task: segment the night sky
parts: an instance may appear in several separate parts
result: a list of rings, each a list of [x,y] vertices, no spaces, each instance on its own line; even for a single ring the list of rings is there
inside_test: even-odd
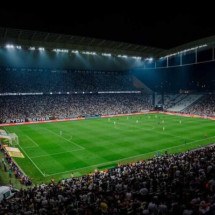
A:
[[[115,7],[114,3],[108,2],[102,2],[101,5],[87,5],[83,2],[79,5],[70,6],[73,2],[69,4],[54,4],[49,8],[40,7],[40,4],[36,5],[26,5],[27,8],[17,9],[15,6],[12,8],[2,6],[0,16],[0,27],[8,27],[42,31],[54,33],[61,33],[105,39],[126,42],[151,46],[167,49],[188,42],[205,37],[215,35],[215,22],[213,5],[208,4],[205,7],[196,3],[191,7],[181,2],[172,1],[175,4],[157,4],[156,2],[148,4],[139,0],[134,4],[130,3],[126,8]]]

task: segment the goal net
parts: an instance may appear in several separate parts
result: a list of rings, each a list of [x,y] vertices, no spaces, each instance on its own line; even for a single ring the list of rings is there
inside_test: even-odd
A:
[[[17,135],[14,133],[9,133],[8,135],[10,139],[9,142],[11,146],[14,146],[19,144],[19,140]]]
[[[9,144],[10,146],[14,146],[19,144],[19,140],[17,135],[14,133],[8,133],[4,130],[1,130],[0,128],[0,142],[2,142],[4,144]]]

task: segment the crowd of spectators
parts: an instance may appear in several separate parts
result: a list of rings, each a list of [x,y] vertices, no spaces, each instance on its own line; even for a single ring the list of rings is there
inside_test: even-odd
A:
[[[39,119],[43,118],[47,120],[52,119],[62,119],[90,115],[106,115],[125,114],[144,111],[153,109],[152,102],[152,95],[148,95],[140,93],[103,93],[105,94],[89,93],[82,94],[62,94],[61,95],[55,94],[40,95],[12,96],[0,96],[0,123],[11,122],[19,120],[26,121],[32,121],[32,119]],[[215,116],[215,95],[205,95],[199,100],[195,102],[182,111],[182,113],[193,114],[204,116]],[[176,94],[165,98],[166,105],[171,104],[175,101],[175,97],[181,97]]]
[[[33,187],[17,192],[13,198],[8,200],[4,199],[0,204],[0,214],[48,214],[109,215],[139,214],[150,215],[187,215],[202,214],[209,215],[215,213],[215,146],[211,146],[175,155],[164,154],[149,160],[123,165],[104,171],[99,171],[77,178],[70,178],[56,183],[53,179],[50,184]],[[15,119],[29,120],[35,118],[70,118],[85,115],[104,115],[139,112],[152,109],[152,96],[141,94],[129,94],[121,93],[97,94],[93,93],[82,94],[78,94],[14,96],[0,96],[0,122],[6,122]],[[15,92],[87,92],[133,90],[132,78],[129,73],[111,72],[59,70],[13,68],[1,69],[0,93]],[[209,95],[185,110],[186,113],[211,116],[215,116],[215,95]],[[17,178],[25,185],[30,185],[31,181],[18,168],[11,158],[5,153],[5,159]],[[175,95],[165,98],[170,104]]]
[[[163,102],[164,104],[163,108],[166,110],[171,107],[174,106],[177,101],[177,98],[181,95],[177,94],[165,94],[164,97],[164,101],[162,101],[162,95],[159,95],[155,96],[157,97],[158,104],[162,105]]]
[[[132,90],[134,89],[133,84],[132,76],[129,72],[123,71],[124,72],[116,71],[118,72],[106,71],[90,71],[68,70],[59,70],[40,68],[41,69],[27,68],[9,68],[0,68],[0,93],[15,93],[38,92],[84,92],[89,92],[91,91],[96,92],[101,91]]]
[[[189,114],[194,114],[204,116],[210,116],[214,117],[215,115],[215,95],[213,94],[211,95],[206,95],[198,101],[192,105],[188,107],[184,110],[181,112]]]
[[[98,114],[113,114],[138,112],[144,109],[149,109],[151,105],[151,101],[149,101],[149,96],[129,94],[98,94],[98,92],[115,92],[136,90],[134,89],[132,76],[129,71],[95,71],[91,70],[87,71],[78,70],[62,69],[32,68],[0,67],[0,94],[17,93],[41,93],[44,95],[18,96],[0,96],[0,123],[5,122],[16,122],[42,118],[49,119],[69,118],[76,117],[83,115]]]
[[[140,112],[143,110],[147,110],[151,108],[151,96],[142,94],[118,94],[87,94],[65,95],[45,95],[23,96],[4,96],[0,97],[0,122],[7,122],[7,120],[16,119],[28,119],[39,118],[43,117],[47,119],[51,118],[55,118],[59,119],[64,118],[71,118],[80,116],[85,115],[107,115],[114,114]]]
[[[215,145],[170,156],[167,152],[163,155],[146,161],[141,161],[125,165],[118,165],[118,167],[105,171],[98,171],[82,177],[76,178],[72,178],[55,183],[53,179],[50,184],[37,186],[26,190],[20,190],[12,199],[4,200],[0,205],[0,214],[49,214],[106,215],[134,215],[138,215],[142,214],[147,215],[191,215],[214,214],[215,210]]]

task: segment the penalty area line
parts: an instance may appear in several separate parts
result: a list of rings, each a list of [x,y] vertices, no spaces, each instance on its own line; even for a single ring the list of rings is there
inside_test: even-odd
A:
[[[50,132],[63,139],[70,143],[71,143],[81,149],[83,150],[86,149],[73,141],[67,139],[60,135],[59,135],[51,130],[50,130],[46,128],[42,128],[49,131]],[[70,137],[70,139],[71,139],[71,138]]]
[[[73,152],[84,150],[86,149],[75,149],[73,150],[63,152],[55,153],[45,155],[35,156],[31,157],[33,160],[35,158],[46,157],[54,155],[64,154],[68,153]]]
[[[28,158],[36,168],[43,176],[44,178],[45,176],[45,175],[40,169],[29,156],[21,146],[19,145],[20,148]]]

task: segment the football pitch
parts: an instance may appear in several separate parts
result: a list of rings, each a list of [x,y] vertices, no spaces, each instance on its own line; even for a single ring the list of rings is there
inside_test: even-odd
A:
[[[166,151],[169,153],[179,152],[199,147],[211,143],[215,143],[215,121],[204,119],[165,115],[166,114],[145,114],[139,115],[107,118],[103,118],[73,121],[37,124],[9,126],[2,128],[11,133],[16,133],[19,138],[19,147],[25,158],[13,158],[20,167],[31,179],[35,184],[44,182],[48,182],[53,178],[57,180],[74,176],[79,176],[87,173],[92,172],[96,169],[100,170],[116,166],[120,163],[126,163],[149,158],[156,155],[158,156]]]

